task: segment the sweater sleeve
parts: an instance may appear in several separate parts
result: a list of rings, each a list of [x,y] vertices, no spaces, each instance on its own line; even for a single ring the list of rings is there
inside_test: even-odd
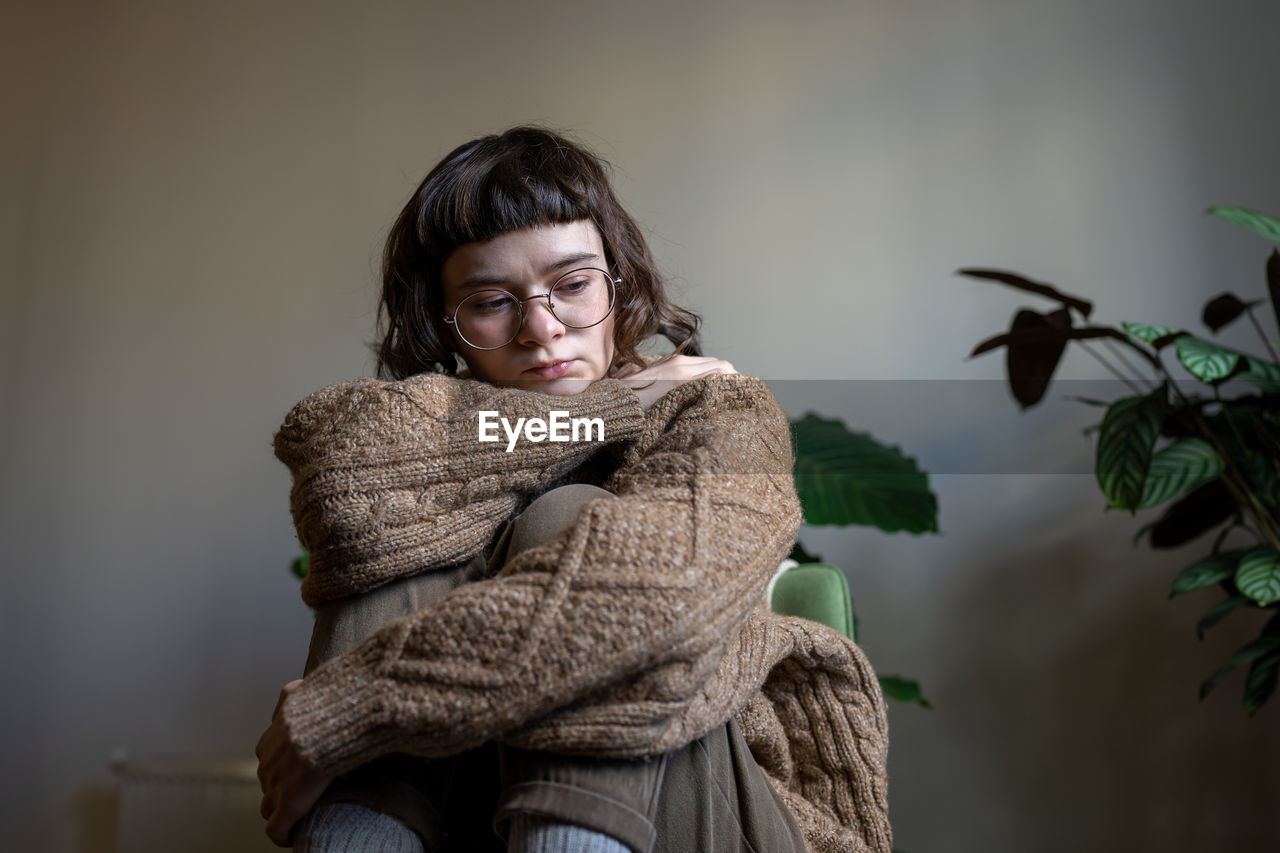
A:
[[[618,496],[588,503],[573,526],[556,540],[514,555],[496,578],[464,586],[424,610],[389,625],[358,648],[313,672],[282,706],[295,743],[311,764],[337,774],[387,752],[448,755],[544,719],[578,727],[555,737],[568,751],[644,754],[644,740],[627,736],[628,725],[650,733],[663,717],[677,717],[714,675],[727,647],[755,609],[771,575],[793,541],[802,517],[793,479],[789,423],[761,379],[742,375],[715,375],[684,384],[656,402],[621,468],[607,484]],[[578,703],[599,713],[558,715],[551,712]]]
[[[636,393],[618,379],[599,379],[578,395],[557,396],[436,374],[422,374],[396,383],[365,378],[323,389],[294,406],[274,438],[275,453],[293,472],[290,506],[299,538],[310,554],[309,571],[301,592],[309,606],[363,592],[387,582],[432,568],[464,562],[480,552],[523,502],[593,455],[606,450],[619,453],[640,434],[645,414]],[[576,418],[598,419],[600,428],[589,441],[507,439],[501,418],[514,427],[522,419],[552,420],[553,412],[567,424]],[[492,428],[485,431],[498,440],[480,441],[484,412]]]

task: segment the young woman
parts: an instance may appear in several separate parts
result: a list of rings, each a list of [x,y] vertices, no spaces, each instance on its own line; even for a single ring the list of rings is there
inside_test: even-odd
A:
[[[564,137],[536,128],[518,128],[459,146],[427,176],[393,226],[384,257],[378,380],[366,379],[325,388],[295,406],[276,437],[276,453],[293,471],[292,512],[312,565],[302,596],[319,611],[305,678],[286,685],[258,749],[268,835],[297,849],[584,851],[716,850],[888,850],[884,706],[873,675],[855,646],[822,626],[768,614],[764,592],[800,525],[787,420],[763,382],[696,351],[697,317],[670,304],[638,227],[617,202],[598,159]],[[678,347],[665,359],[642,356],[639,346],[660,333]]]

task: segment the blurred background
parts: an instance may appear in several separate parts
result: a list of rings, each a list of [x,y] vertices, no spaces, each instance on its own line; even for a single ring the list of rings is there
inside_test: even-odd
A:
[[[0,484],[3,833],[7,850],[116,851],[122,779],[110,769],[148,756],[250,758],[282,684],[300,674],[312,621],[287,566],[298,550],[287,508],[288,472],[271,454],[271,436],[293,402],[327,384],[371,374],[377,258],[387,227],[425,171],[461,141],[531,120],[569,131],[613,163],[616,189],[645,230],[680,302],[705,315],[705,349],[770,382],[792,415],[812,409],[902,448],[932,474],[942,534],[917,538],[865,529],[804,529],[804,543],[847,570],[862,622],[862,644],[878,670],[919,678],[935,709],[891,704],[890,798],[897,846],[905,851],[1260,850],[1279,847],[1280,700],[1250,718],[1240,709],[1240,672],[1198,703],[1197,684],[1260,627],[1242,614],[1197,642],[1193,626],[1212,594],[1166,599],[1172,575],[1208,549],[1205,539],[1171,554],[1129,544],[1145,517],[1106,512],[1092,472],[1094,441],[1081,434],[1101,413],[1062,397],[1109,374],[1073,349],[1045,405],[1021,415],[1000,382],[1002,355],[965,361],[977,341],[1004,328],[1018,306],[1052,307],[954,274],[965,265],[1011,268],[1095,300],[1098,319],[1199,328],[1199,306],[1222,289],[1262,299],[1267,243],[1203,212],[1213,203],[1280,212],[1280,119],[1273,66],[1280,5],[1262,0],[932,0],[833,2],[230,2],[48,2],[6,4],[0,53],[7,132],[0,139]]]

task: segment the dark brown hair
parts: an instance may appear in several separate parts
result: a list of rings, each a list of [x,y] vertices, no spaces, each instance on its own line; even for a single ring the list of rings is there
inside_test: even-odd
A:
[[[636,347],[657,334],[676,344],[676,353],[700,355],[696,334],[701,318],[669,302],[660,275],[638,226],[620,205],[608,181],[605,162],[565,136],[541,128],[522,126],[460,145],[430,171],[392,225],[384,250],[376,352],[378,376],[394,380],[429,371],[456,374],[455,351],[445,323],[441,272],[446,259],[459,245],[484,241],[524,228],[589,220],[599,229],[610,269],[620,281],[615,302],[615,354],[610,374],[628,365],[644,366]]]

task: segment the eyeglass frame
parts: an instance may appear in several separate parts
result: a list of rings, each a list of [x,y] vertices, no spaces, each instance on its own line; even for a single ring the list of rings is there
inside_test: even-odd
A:
[[[474,291],[463,298],[455,308],[452,316],[442,315],[444,322],[454,327],[463,343],[475,350],[488,351],[499,349],[508,345],[518,337],[527,318],[525,303],[537,299],[548,298],[548,309],[556,320],[568,328],[579,329],[591,328],[605,321],[611,314],[616,303],[616,287],[622,283],[622,278],[616,278],[609,272],[597,267],[580,267],[566,272],[559,276],[546,293],[536,294],[522,299],[515,294],[500,288],[488,288]],[[503,293],[515,300],[520,312],[520,321],[512,337],[500,345],[492,347],[481,347],[473,344],[464,337],[456,322],[458,312],[465,302],[483,293]],[[555,313],[554,304],[551,300],[552,291],[567,277],[585,270],[590,270],[604,274],[611,285],[609,308],[600,319],[586,326],[575,326],[564,321]]]

